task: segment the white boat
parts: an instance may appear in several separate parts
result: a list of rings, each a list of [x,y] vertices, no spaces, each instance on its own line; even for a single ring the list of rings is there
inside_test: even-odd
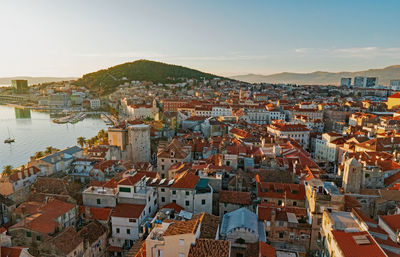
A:
[[[15,138],[11,137],[9,129],[8,128],[8,133],[9,137],[8,138],[4,140],[4,143],[10,144],[14,142],[15,142]]]

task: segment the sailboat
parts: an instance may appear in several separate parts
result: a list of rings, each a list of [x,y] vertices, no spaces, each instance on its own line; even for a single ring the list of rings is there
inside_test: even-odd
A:
[[[4,143],[10,144],[14,142],[15,142],[15,138],[13,138],[10,136],[10,132],[8,127],[8,131],[9,137],[8,138],[4,140]]]

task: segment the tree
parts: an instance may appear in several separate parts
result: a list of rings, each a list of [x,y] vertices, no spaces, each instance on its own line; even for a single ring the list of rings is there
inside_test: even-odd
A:
[[[37,152],[36,152],[34,157],[37,159],[38,159],[44,156],[43,153],[44,152],[39,151]]]
[[[98,139],[101,139],[105,137],[106,135],[106,133],[102,128],[98,133],[97,135]]]
[[[46,154],[51,154],[53,150],[53,147],[49,146],[45,148],[47,149],[43,152]]]
[[[83,149],[84,144],[85,146],[86,141],[85,137],[78,137],[77,140],[77,144],[79,144]]]
[[[13,173],[14,171],[13,167],[11,165],[7,165],[3,167],[3,171],[2,174],[7,175],[9,175]]]

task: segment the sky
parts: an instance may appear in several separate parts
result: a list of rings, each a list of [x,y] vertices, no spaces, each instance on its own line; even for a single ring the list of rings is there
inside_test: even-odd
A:
[[[157,0],[130,1],[126,0],[24,0],[0,0],[0,76],[77,76],[122,63],[142,59],[146,59],[181,65],[224,76],[253,73],[258,74],[270,74],[279,72],[354,71],[400,64],[400,1],[396,0],[337,0],[333,1],[313,0],[265,0],[261,1],[211,0]]]

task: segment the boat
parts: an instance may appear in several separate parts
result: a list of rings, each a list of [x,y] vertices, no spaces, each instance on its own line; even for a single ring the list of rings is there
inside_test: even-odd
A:
[[[10,136],[10,132],[8,128],[8,132],[9,136],[8,138],[4,140],[4,143],[10,144],[14,142],[15,142],[15,138],[13,138]]]

